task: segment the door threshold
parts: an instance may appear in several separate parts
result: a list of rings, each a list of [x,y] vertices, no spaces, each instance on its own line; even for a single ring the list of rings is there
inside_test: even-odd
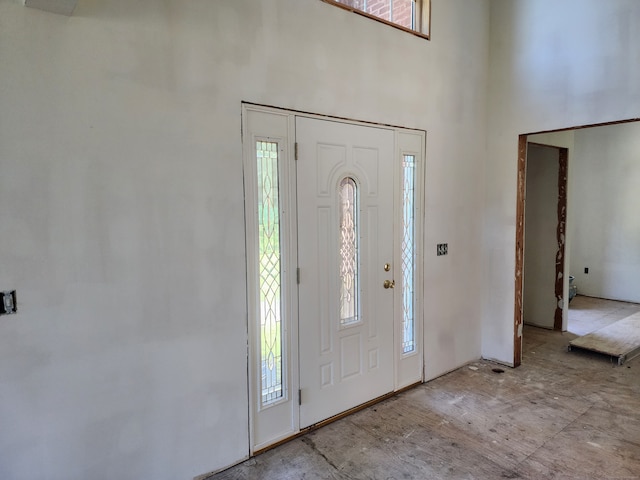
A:
[[[304,428],[298,432],[278,441],[273,444],[255,451],[253,453],[250,457],[254,457],[304,435],[353,414],[384,401],[406,391],[414,388],[422,384],[424,382],[420,381],[395,391],[393,391],[378,397],[338,414]]]

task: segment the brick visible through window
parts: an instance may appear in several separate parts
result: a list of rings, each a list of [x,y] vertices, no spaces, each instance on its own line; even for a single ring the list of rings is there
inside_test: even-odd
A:
[[[323,0],[329,3],[335,3],[380,19],[419,33],[428,35],[429,0]]]

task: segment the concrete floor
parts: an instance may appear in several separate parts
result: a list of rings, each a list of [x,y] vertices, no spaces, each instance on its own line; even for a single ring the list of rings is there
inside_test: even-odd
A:
[[[568,341],[576,337],[572,332],[561,333],[525,326],[522,367],[511,369],[484,361],[479,361],[319,429],[211,477],[212,480],[271,479],[365,479],[378,480],[423,479],[640,479],[640,356],[620,368],[607,357],[567,350]],[[571,304],[569,326],[571,331],[595,329],[620,313],[620,309],[634,307],[577,297]],[[574,311],[580,313],[572,322]]]

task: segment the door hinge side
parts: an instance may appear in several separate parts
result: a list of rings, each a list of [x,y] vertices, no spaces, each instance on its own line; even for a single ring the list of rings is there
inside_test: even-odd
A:
[[[297,162],[298,158],[298,142],[295,142],[294,145],[294,158]]]
[[[298,394],[298,403],[300,407],[301,404],[301,399],[302,401],[301,393],[301,389],[299,389]]]
[[[301,272],[300,274],[300,269],[299,266],[296,270],[296,278],[297,284],[300,284],[300,280]]]

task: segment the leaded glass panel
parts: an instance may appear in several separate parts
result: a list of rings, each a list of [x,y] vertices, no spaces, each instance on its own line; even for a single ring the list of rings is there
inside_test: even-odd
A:
[[[414,214],[415,208],[415,155],[403,155],[402,176],[402,242],[401,252],[402,274],[402,322],[403,340],[402,345],[403,353],[409,353],[415,350],[415,320],[414,316],[415,262],[415,218]]]
[[[348,325],[359,321],[358,286],[358,242],[357,187],[355,180],[347,177],[342,180],[339,187],[340,213],[339,263],[340,285],[340,325]]]
[[[278,146],[277,142],[256,141],[256,148],[258,191],[258,206],[259,266],[258,266],[260,302],[260,343],[261,365],[261,405],[272,403],[283,396],[282,366],[281,269],[279,202],[278,167]]]

